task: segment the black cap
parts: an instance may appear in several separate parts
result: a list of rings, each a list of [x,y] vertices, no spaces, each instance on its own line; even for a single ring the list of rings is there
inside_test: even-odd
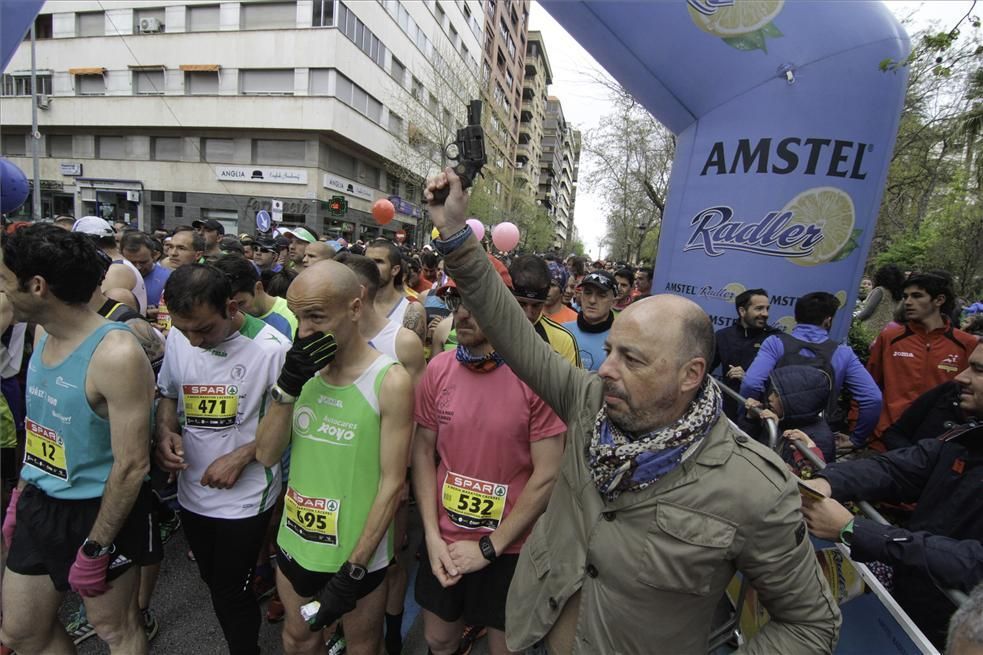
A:
[[[244,255],[244,249],[242,243],[234,236],[225,236],[221,238],[218,245],[220,250],[224,253],[235,253],[240,255]]]
[[[580,286],[585,286],[589,284],[599,288],[603,291],[610,291],[616,295],[618,287],[615,278],[610,272],[602,270],[591,273],[584,277]]]
[[[278,248],[275,239],[268,237],[256,237],[253,244],[260,249],[272,252],[276,252]]]
[[[223,235],[225,234],[224,226],[218,221],[214,219],[207,219],[205,220],[196,220],[192,222],[192,227],[196,229],[202,229],[210,231],[215,231]]]

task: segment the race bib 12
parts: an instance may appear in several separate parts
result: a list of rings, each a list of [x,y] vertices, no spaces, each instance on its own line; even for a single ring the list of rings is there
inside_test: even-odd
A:
[[[66,452],[64,441],[58,433],[37,423],[29,418],[25,422],[26,432],[25,455],[24,462],[53,476],[64,480],[68,479]]]

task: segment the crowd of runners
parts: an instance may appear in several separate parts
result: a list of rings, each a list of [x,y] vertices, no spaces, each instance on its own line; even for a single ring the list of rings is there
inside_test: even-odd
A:
[[[231,654],[257,654],[261,621],[281,622],[284,653],[401,653],[408,556],[421,559],[414,587],[429,650],[439,655],[465,652],[484,633],[491,653],[705,653],[729,581],[739,572],[753,586],[771,619],[745,646],[760,653],[833,652],[842,618],[808,537],[847,544],[855,561],[870,562],[908,615],[938,648],[983,648],[983,539],[983,352],[980,319],[960,310],[947,273],[879,269],[856,319],[873,340],[856,349],[829,339],[841,301],[821,288],[796,300],[794,328],[788,334],[769,325],[770,294],[760,287],[735,295],[735,323],[714,333],[707,315],[688,299],[653,292],[652,270],[554,253],[495,255],[465,224],[468,196],[451,170],[431,180],[426,195],[447,187],[447,202],[429,207],[440,237],[419,251],[383,238],[351,244],[298,227],[235,236],[214,219],[151,234],[93,216],[6,227],[0,269],[3,515],[2,643],[9,653],[71,653],[80,641],[97,634],[115,654],[143,654],[167,618],[152,609],[166,539],[181,528]],[[886,529],[851,511],[856,500],[886,502],[895,526]],[[418,554],[404,550],[410,499],[417,503],[424,539]],[[68,590],[81,595],[84,609],[64,627],[57,612]],[[776,422],[783,441],[776,452],[767,447],[765,421]],[[817,471],[791,443],[810,449],[829,466]],[[952,588],[972,595],[958,612],[945,592]],[[728,401],[717,385],[731,386],[747,403]]]

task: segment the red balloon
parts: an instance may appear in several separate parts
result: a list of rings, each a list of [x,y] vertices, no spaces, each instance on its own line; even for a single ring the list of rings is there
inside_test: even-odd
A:
[[[371,210],[374,219],[380,224],[386,224],[392,221],[395,216],[395,208],[390,200],[382,198],[373,203]]]

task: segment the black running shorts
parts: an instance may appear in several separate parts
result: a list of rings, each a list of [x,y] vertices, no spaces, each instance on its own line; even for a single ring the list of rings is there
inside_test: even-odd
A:
[[[297,562],[277,544],[276,549],[276,556],[277,567],[291,584],[296,594],[304,598],[312,598],[318,595],[331,579],[335,573],[316,572],[306,569]],[[366,596],[377,588],[385,579],[388,567],[383,568],[366,574],[365,579],[366,584],[363,588],[363,593],[359,598]]]
[[[462,619],[466,625],[478,625],[502,631],[505,629],[505,609],[507,594],[518,560],[518,554],[504,554],[499,556],[485,568],[465,575],[453,586],[444,589],[432,571],[425,543],[420,546],[419,568],[415,588],[415,598],[420,607],[431,612],[446,622],[452,623]]]
[[[57,591],[69,591],[68,575],[79,548],[88,536],[97,516],[102,499],[71,500],[52,498],[33,485],[26,485],[18,502],[16,527],[6,564],[11,571],[24,575],[49,575]],[[158,526],[151,507],[151,491],[149,482],[145,482],[129,515],[114,541],[107,577],[110,582],[132,567],[154,564],[162,561],[163,553]]]

